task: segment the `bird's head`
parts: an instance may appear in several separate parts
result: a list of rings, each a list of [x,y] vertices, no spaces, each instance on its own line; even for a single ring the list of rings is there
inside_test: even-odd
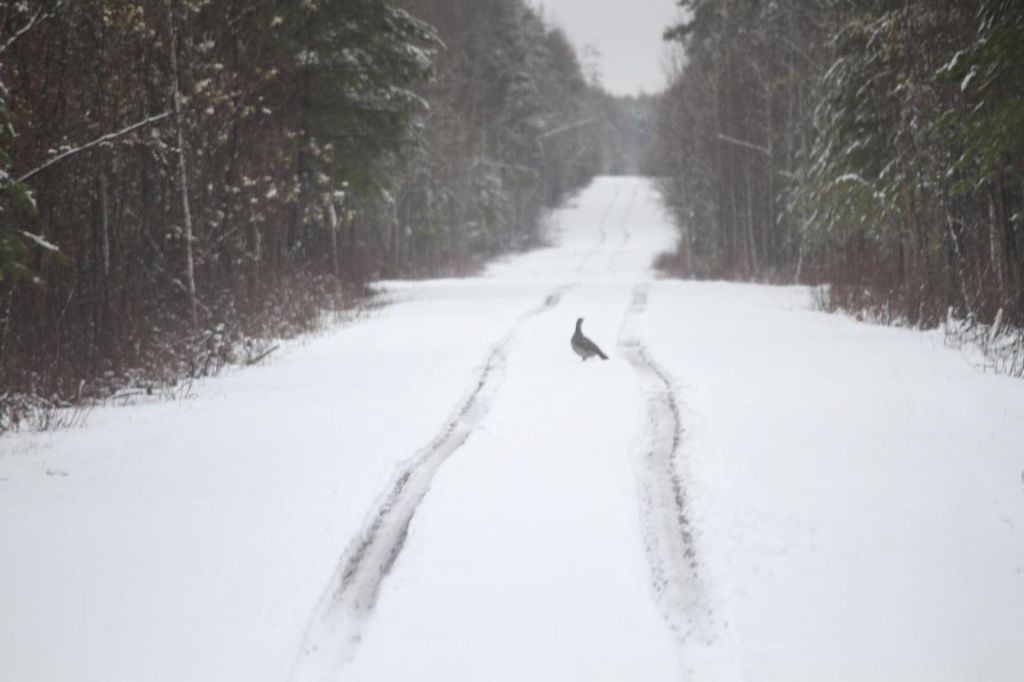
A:
[[[581,318],[578,318],[576,323],[576,327],[578,330],[581,326],[584,320],[584,318],[580,317]]]

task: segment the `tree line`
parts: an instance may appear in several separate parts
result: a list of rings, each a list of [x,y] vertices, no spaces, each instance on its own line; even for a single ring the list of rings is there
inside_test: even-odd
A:
[[[780,282],[829,283],[826,303],[880,318],[931,327],[944,321],[951,310],[957,318],[991,322],[1002,308],[1006,321],[1024,325],[1024,6],[1012,0],[681,0],[687,19],[665,33],[684,47],[685,61],[677,68],[659,110],[654,170],[661,175],[666,200],[682,228],[679,249],[662,263],[671,270],[693,276]]]
[[[607,96],[586,80],[571,44],[520,0],[141,0],[27,0],[0,6],[0,430],[15,425],[34,404],[71,404],[131,387],[147,390],[263,354],[259,340],[313,328],[327,310],[347,306],[372,279],[470,272],[494,254],[538,243],[544,211],[609,166],[617,131]]]

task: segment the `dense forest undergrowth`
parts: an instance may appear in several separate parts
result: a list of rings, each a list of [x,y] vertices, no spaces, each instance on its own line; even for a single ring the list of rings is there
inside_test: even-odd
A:
[[[1024,3],[1012,0],[680,0],[687,20],[665,33],[685,54],[659,107],[653,172],[664,177],[663,194],[682,231],[679,248],[660,262],[666,271],[685,276],[818,285],[821,306],[884,322],[932,328],[945,325],[950,344],[972,342],[990,352],[997,368],[1019,376],[1024,370],[1024,104]]]
[[[544,212],[596,174],[638,165],[637,129],[650,101],[614,99],[586,78],[567,38],[520,0],[147,0],[130,2],[27,0],[0,5],[0,432],[58,406],[82,404],[128,391],[177,391],[180,382],[263,356],[270,340],[315,329],[328,313],[357,306],[372,279],[469,273],[491,256],[535,245]]]

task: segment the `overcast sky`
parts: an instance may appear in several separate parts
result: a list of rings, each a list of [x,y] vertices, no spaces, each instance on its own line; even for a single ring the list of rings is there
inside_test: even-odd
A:
[[[604,87],[615,94],[636,94],[641,91],[652,93],[664,89],[666,80],[664,66],[668,49],[661,37],[665,28],[678,19],[676,0],[528,0],[534,7],[541,9],[548,22],[561,27],[575,45],[585,67],[593,61],[585,49],[589,44],[600,52],[597,64]]]

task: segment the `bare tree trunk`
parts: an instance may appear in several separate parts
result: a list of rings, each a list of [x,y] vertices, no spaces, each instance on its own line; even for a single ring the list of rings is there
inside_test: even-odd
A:
[[[110,247],[109,226],[108,181],[105,173],[101,171],[98,177],[100,213],[100,248],[102,265],[100,297],[101,301],[97,315],[96,331],[100,336],[100,352],[108,356],[113,349],[112,312],[110,289]]]
[[[760,268],[757,248],[753,204],[752,171],[749,161],[745,168],[745,192],[746,211],[750,256],[751,274],[752,278],[756,280],[760,275]]]
[[[101,215],[101,244],[105,292],[109,288],[110,266],[109,212],[108,214],[108,181],[105,173],[101,172],[99,176],[100,199]]]
[[[1011,216],[1010,203],[1005,175],[1001,172],[997,177],[996,186],[996,207],[1000,231],[1001,243],[1002,267],[1005,273],[1006,289],[1001,305],[1006,304],[1019,294],[1020,283],[1018,279],[1016,245],[1013,222]]]
[[[952,243],[955,263],[954,268],[955,272],[954,276],[959,282],[960,293],[964,303],[966,315],[975,316],[975,307],[971,300],[968,289],[968,278],[965,267],[968,262],[961,244],[950,208],[950,202],[948,197],[944,197],[945,215],[948,232]]]
[[[327,210],[329,221],[329,228],[331,247],[331,253],[333,270],[335,278],[340,281],[341,273],[338,254],[338,240],[339,222],[335,206],[333,201],[328,197],[327,206]]]
[[[715,180],[715,200],[711,210],[712,230],[713,235],[725,235],[725,198],[724,194],[725,180],[723,152],[720,144],[712,142],[712,157],[713,173]],[[714,99],[715,127],[716,133],[721,135],[724,131],[722,108],[722,78],[720,73],[713,73],[711,85]],[[713,243],[715,267],[723,271],[729,256],[728,252],[723,259],[721,252],[723,247],[721,237],[716,237]],[[725,274],[721,272],[715,274]]]
[[[356,261],[356,255],[358,227],[356,217],[352,214],[349,219],[348,232],[347,258],[350,266],[349,271],[351,273],[355,272],[358,265]],[[359,275],[357,273],[356,278],[358,279]]]
[[[998,221],[996,201],[994,188],[990,186],[988,195],[989,229],[989,267],[995,270],[999,302],[1005,298],[1006,288],[1006,278],[1003,265],[1004,261],[1001,245],[1002,241]]]
[[[185,284],[189,299],[191,319],[193,327],[198,327],[193,250],[193,230],[188,191],[187,154],[185,143],[181,113],[181,96],[179,88],[179,73],[177,57],[177,35],[172,6],[173,0],[164,0],[170,36],[170,62],[173,105],[178,151],[178,168],[184,228],[185,258]]]

